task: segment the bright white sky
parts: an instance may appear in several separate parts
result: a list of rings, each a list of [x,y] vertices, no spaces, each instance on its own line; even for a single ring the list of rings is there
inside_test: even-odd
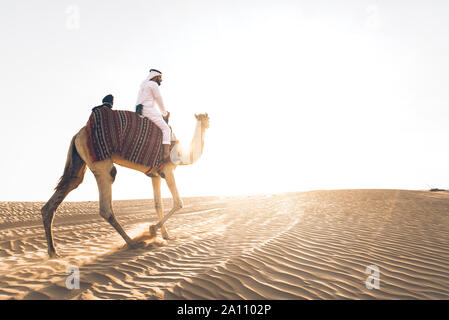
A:
[[[0,127],[1,157],[0,201],[47,201],[62,172],[71,138],[86,122],[92,109],[108,92],[115,95],[115,109],[133,110],[139,85],[151,67],[161,70],[165,74],[161,89],[176,134],[182,142],[189,143],[195,124],[194,113],[208,112],[211,121],[202,158],[195,165],[177,168],[177,183],[182,196],[220,195],[344,188],[388,188],[425,189],[431,187],[449,188],[449,127],[449,1],[296,1],[191,1],[43,1],[2,1],[0,5],[0,24],[1,46],[0,75],[2,123]],[[141,173],[118,166],[118,176],[113,188],[113,199],[152,198],[151,180]],[[88,171],[84,183],[69,195],[68,200],[98,200],[98,192],[92,173]],[[164,198],[170,195],[164,188]]]

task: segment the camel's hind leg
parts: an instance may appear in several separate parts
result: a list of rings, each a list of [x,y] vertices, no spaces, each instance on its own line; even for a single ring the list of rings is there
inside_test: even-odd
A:
[[[115,179],[116,170],[111,159],[108,159],[101,161],[90,164],[90,168],[92,172],[93,172],[97,182],[99,193],[100,215],[113,226],[118,233],[119,233],[129,246],[134,247],[136,243],[129,237],[123,229],[120,224],[115,217],[112,207],[112,185]]]
[[[69,149],[64,172],[57,186],[53,195],[41,210],[43,222],[48,248],[48,253],[50,257],[56,257],[57,255],[53,239],[52,225],[55,212],[68,193],[78,187],[82,183],[86,168],[86,164],[77,151],[75,145],[75,140],[77,136],[76,134],[72,139]]]
[[[58,256],[53,239],[53,235],[52,226],[53,221],[56,210],[60,204],[65,198],[68,194],[71,191],[79,186],[83,180],[83,176],[74,178],[73,178],[67,186],[61,189],[57,189],[53,195],[41,210],[43,221],[44,228],[47,241],[48,249],[48,253],[49,257],[53,258]]]

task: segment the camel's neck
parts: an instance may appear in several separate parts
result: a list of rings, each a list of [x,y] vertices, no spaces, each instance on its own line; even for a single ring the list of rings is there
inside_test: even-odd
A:
[[[204,138],[205,128],[203,128],[201,120],[198,120],[195,129],[193,138],[190,144],[189,148],[186,149],[182,148],[180,158],[180,165],[187,165],[192,164],[198,160],[201,156],[203,151],[204,143]]]

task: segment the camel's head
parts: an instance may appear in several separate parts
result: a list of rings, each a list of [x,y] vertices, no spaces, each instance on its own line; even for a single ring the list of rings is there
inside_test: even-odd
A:
[[[198,114],[200,115],[195,114],[195,118],[199,121],[201,121],[203,127],[207,129],[208,127],[209,129],[209,118],[207,113],[203,113],[205,114]]]

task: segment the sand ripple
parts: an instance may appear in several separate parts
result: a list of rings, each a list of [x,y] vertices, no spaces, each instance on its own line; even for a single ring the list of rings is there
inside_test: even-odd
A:
[[[46,257],[46,245],[40,220],[40,203],[0,203],[0,298],[35,299],[432,299],[449,298],[449,194],[414,191],[384,190],[342,190],[223,198],[214,197],[185,199],[185,208],[168,222],[169,231],[176,239],[165,241],[160,238],[139,249],[128,249],[112,228],[99,217],[97,202],[64,203],[57,215],[54,232],[58,248],[64,258],[51,260]],[[114,206],[118,218],[129,234],[135,237],[141,236],[155,219],[152,201],[145,200],[115,201]],[[368,290],[365,285],[366,269],[370,265],[377,265],[381,271],[380,289]],[[80,290],[68,290],[65,285],[69,266],[77,266],[80,270]]]

